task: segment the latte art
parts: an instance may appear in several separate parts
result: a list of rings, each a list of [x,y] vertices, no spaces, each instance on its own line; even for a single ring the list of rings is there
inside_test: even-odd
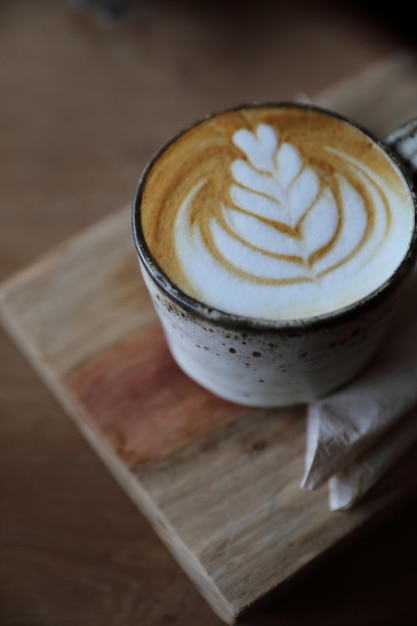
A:
[[[306,318],[342,308],[375,290],[390,276],[406,254],[413,229],[414,215],[411,195],[401,173],[376,143],[360,130],[337,118],[316,110],[286,107],[254,107],[208,119],[181,136],[163,152],[151,169],[145,182],[141,211],[143,230],[151,253],[168,277],[187,294],[215,308],[239,315],[272,320]]]
[[[209,241],[205,240],[199,224],[193,224],[194,199],[198,191],[207,181],[199,182],[191,191],[179,208],[175,232],[177,251],[184,271],[191,283],[195,282],[193,271],[188,266],[188,259],[192,256],[197,263],[204,264],[208,252],[224,267],[244,280],[259,284],[280,285],[307,282],[317,283],[326,274],[349,262],[366,247],[373,249],[380,245],[387,232],[390,215],[389,206],[383,190],[372,172],[363,171],[360,163],[350,162],[348,155],[338,154],[346,171],[345,176],[333,172],[333,179],[325,183],[311,167],[304,164],[298,151],[290,144],[283,144],[278,150],[276,133],[270,126],[260,125],[254,134],[249,131],[237,131],[233,138],[248,159],[232,161],[231,170],[235,182],[229,187],[230,205],[223,204],[219,213],[210,216],[208,224]]]

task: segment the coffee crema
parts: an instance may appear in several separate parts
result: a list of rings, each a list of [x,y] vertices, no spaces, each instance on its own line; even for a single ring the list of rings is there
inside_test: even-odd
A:
[[[401,171],[378,143],[356,126],[326,111],[298,105],[248,106],[207,118],[178,136],[163,149],[151,165],[142,182],[140,217],[145,241],[154,260],[171,281],[186,294],[211,307],[240,316],[270,320],[303,319],[335,311],[356,302],[377,289],[393,274],[407,253],[414,228],[413,198]]]

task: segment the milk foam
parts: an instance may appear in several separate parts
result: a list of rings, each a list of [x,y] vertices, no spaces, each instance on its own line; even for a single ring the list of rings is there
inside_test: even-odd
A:
[[[391,184],[394,167],[379,147],[366,137],[364,146],[378,154],[390,176],[386,178],[384,169],[374,169],[368,154],[363,160],[361,150],[348,154],[349,143],[331,141],[316,151],[305,148],[303,142],[282,138],[279,124],[272,125],[262,121],[251,128],[239,128],[230,136],[236,158],[230,159],[228,175],[221,196],[216,195],[214,210],[211,196],[212,174],[205,173],[193,180],[186,194],[177,200],[172,232],[176,259],[181,269],[183,281],[180,285],[187,293],[213,307],[236,314],[265,319],[286,319],[310,317],[344,307],[378,288],[393,272],[405,256],[414,226],[414,215],[411,196],[400,174],[396,173],[396,185]],[[344,123],[340,122],[341,134]]]

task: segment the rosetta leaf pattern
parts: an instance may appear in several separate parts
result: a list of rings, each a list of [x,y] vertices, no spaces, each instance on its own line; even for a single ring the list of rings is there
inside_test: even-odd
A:
[[[260,124],[254,132],[244,129],[236,131],[233,137],[234,144],[244,153],[246,159],[236,159],[231,165],[231,171],[234,181],[230,188],[230,194],[234,207],[229,209],[235,212],[233,220],[237,235],[251,244],[256,236],[256,221],[260,222],[258,230],[262,232],[262,241],[254,244],[268,254],[287,258],[288,262],[303,262],[307,272],[311,276],[312,264],[322,248],[330,242],[337,228],[338,216],[338,208],[336,200],[329,187],[322,185],[315,171],[305,163],[297,148],[286,142],[279,143],[279,136],[273,128],[265,124]],[[254,220],[247,220],[249,214]]]
[[[241,128],[231,137],[235,149],[228,163],[228,171],[214,163],[202,172],[197,168],[191,184],[184,182],[186,192],[177,209],[174,228],[176,254],[186,293],[220,310],[267,319],[289,319],[306,317],[347,305],[353,295],[368,293],[376,283],[374,275],[387,276],[389,271],[381,261],[389,257],[401,258],[396,246],[396,233],[399,228],[411,232],[411,224],[395,218],[391,210],[392,191],[369,159],[375,157],[359,148],[347,153],[343,137],[325,136],[313,146],[309,129],[297,128],[296,136],[263,123],[252,130]],[[221,154],[227,157],[233,152],[228,150]]]

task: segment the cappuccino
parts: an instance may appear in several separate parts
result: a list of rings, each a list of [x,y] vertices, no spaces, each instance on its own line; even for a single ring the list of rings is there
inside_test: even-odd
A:
[[[214,309],[247,318],[277,321],[312,318],[345,308],[379,289],[395,271],[407,254],[414,229],[414,206],[411,192],[403,174],[381,145],[366,132],[336,115],[316,108],[284,105],[243,107],[206,118],[172,140],[151,164],[142,181],[140,205],[141,228],[150,255],[169,280],[184,294]]]
[[[172,356],[187,375],[211,391],[228,400],[256,407],[273,407],[308,402],[326,394],[350,380],[371,358],[385,333],[401,293],[411,273],[417,254],[417,234],[413,191],[399,157],[405,141],[415,141],[412,129],[401,130],[401,140],[391,147],[375,138],[351,121],[317,107],[284,103],[273,105],[245,106],[205,118],[171,140],[150,161],[139,180],[133,204],[133,233],[142,274],[165,333]]]

